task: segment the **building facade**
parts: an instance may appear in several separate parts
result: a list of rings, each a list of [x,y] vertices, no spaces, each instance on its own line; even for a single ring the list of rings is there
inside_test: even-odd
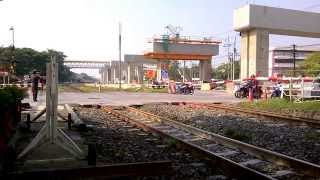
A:
[[[269,77],[273,75],[282,74],[282,75],[294,70],[294,63],[297,68],[310,54],[317,52],[320,52],[320,45],[311,45],[309,46],[297,46],[295,47],[295,51],[293,50],[293,46],[289,47],[284,47],[270,48],[269,53],[269,71],[268,73]],[[295,53],[295,57],[294,59],[294,55]]]

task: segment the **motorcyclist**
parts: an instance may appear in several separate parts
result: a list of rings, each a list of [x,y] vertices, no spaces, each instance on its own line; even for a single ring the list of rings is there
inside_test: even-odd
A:
[[[177,92],[177,93],[182,94],[193,94],[194,92],[194,87],[191,82],[186,82],[188,83],[181,83],[181,84],[176,86]]]
[[[193,93],[194,95],[194,87],[192,83],[193,82],[188,82],[186,88],[185,94],[189,94],[188,93],[192,95]]]
[[[283,89],[282,85],[280,81],[278,81],[278,83],[273,87],[273,91],[271,97],[278,97],[282,96]]]

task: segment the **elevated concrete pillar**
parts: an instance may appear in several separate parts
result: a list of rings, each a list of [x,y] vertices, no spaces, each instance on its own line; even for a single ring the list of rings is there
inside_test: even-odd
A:
[[[106,74],[105,80],[106,78],[105,83],[109,84],[109,69],[107,68],[105,72],[106,73],[105,76]]]
[[[140,83],[138,81],[138,76],[139,76],[138,72],[138,68],[137,65],[135,65],[133,66],[134,70],[134,79],[136,83]]]
[[[252,75],[267,77],[268,75],[268,57],[269,37],[269,33],[265,30],[255,29],[250,31],[244,32],[241,33],[241,54],[241,64],[240,77],[241,79],[245,78],[249,78]]]
[[[130,84],[131,82],[131,64],[129,63],[127,63],[127,83]]]
[[[143,64],[139,65],[138,66],[138,82],[139,84],[143,84],[144,73],[143,68]]]
[[[199,68],[199,72],[200,80],[203,81],[210,81],[211,79],[212,70],[211,63],[212,60],[211,59],[208,61],[200,61],[199,66],[200,70]]]
[[[99,82],[104,83],[105,79],[105,73],[102,69],[101,74],[101,81]]]
[[[115,83],[116,79],[116,69],[114,68],[112,68],[112,75],[113,75],[112,79],[112,83],[115,84],[116,82]]]
[[[156,80],[159,81],[162,79],[161,72],[162,68],[161,67],[162,63],[158,60],[156,72]]]

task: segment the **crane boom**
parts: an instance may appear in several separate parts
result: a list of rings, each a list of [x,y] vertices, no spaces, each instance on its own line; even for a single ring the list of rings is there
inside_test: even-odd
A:
[[[168,31],[170,34],[168,34],[174,38],[179,38],[180,34],[181,30],[182,32],[182,27],[178,26],[174,26],[170,24],[165,27]]]

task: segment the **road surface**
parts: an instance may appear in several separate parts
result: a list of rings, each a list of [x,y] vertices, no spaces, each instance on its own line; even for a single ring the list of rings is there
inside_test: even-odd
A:
[[[90,104],[113,105],[126,105],[141,104],[157,102],[203,102],[207,103],[214,102],[218,102],[231,103],[240,102],[240,99],[234,98],[234,96],[223,91],[196,91],[194,95],[166,94],[168,93],[143,93],[121,92],[116,92],[94,93],[68,92],[59,93],[58,97],[58,104]],[[45,105],[45,92],[39,92],[38,102],[33,102],[31,93],[28,99],[27,97],[23,102],[29,102],[33,106],[41,106]]]

